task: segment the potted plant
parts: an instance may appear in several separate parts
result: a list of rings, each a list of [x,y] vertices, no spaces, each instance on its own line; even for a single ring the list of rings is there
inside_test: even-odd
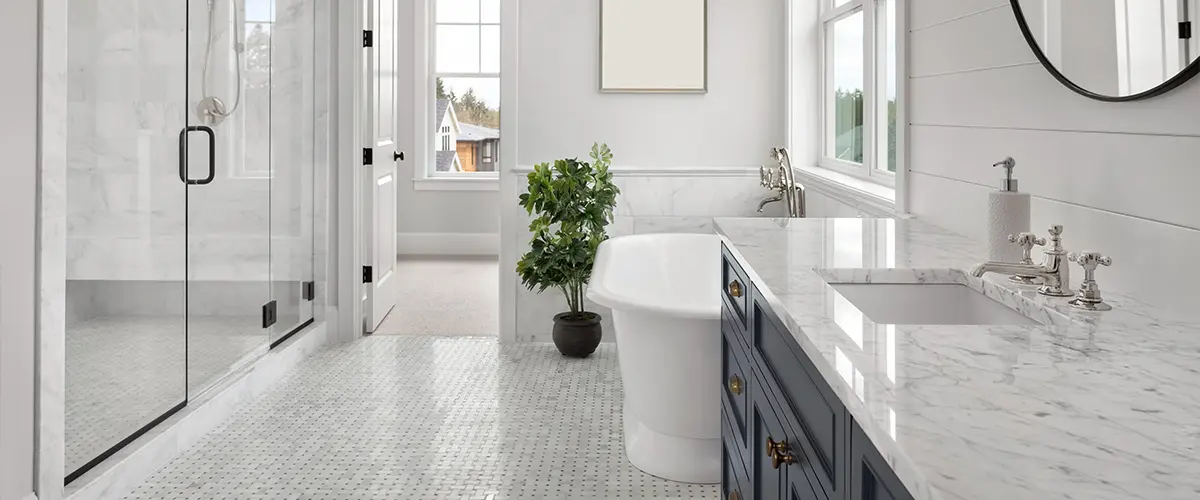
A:
[[[619,190],[613,183],[609,170],[612,154],[606,144],[593,144],[590,163],[573,158],[538,164],[528,176],[528,191],[520,196],[520,204],[533,218],[529,228],[533,234],[530,249],[517,264],[517,271],[526,287],[540,293],[551,287],[558,288],[566,299],[568,311],[554,316],[553,340],[560,352],[567,356],[585,358],[594,352],[602,337],[601,315],[584,309],[585,288],[589,281],[597,248],[607,238],[606,227],[611,221]]]

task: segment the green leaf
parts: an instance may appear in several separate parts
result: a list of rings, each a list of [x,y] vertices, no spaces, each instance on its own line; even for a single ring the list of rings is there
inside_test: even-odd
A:
[[[589,280],[597,249],[607,237],[606,227],[612,220],[617,197],[620,191],[612,182],[613,177],[609,169],[613,155],[607,144],[595,143],[590,152],[590,163],[574,158],[564,158],[538,164],[527,176],[527,191],[519,196],[519,203],[532,218],[528,227],[532,235],[528,252],[519,260],[516,271],[527,288],[541,293],[549,288],[561,289],[566,297],[579,297]],[[572,310],[583,304],[569,303]]]

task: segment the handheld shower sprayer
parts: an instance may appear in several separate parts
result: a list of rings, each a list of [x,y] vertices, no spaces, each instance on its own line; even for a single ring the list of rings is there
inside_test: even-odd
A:
[[[234,84],[235,97],[232,107],[228,108],[223,100],[209,92],[209,74],[212,63],[213,46],[217,41],[214,37],[217,7],[216,0],[207,0],[208,20],[205,52],[201,76],[201,91],[202,97],[197,106],[196,112],[206,124],[217,125],[233,114],[239,108],[242,97],[242,62],[244,46],[238,35],[240,26],[239,11],[236,4],[236,0],[230,0],[230,10],[232,22],[231,37],[233,37],[234,66],[236,77]]]

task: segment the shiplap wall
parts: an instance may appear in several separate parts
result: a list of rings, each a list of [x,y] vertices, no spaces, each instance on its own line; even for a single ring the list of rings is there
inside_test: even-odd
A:
[[[1200,140],[1200,80],[1191,82],[1163,97],[1131,103],[1108,103],[1086,99],[1061,86],[1038,62],[1022,37],[1008,0],[911,0],[909,49],[910,209],[915,215],[952,230],[980,239],[985,238],[987,193],[997,188],[1003,173],[989,165],[1006,156],[1016,157],[1021,190],[1033,194],[1033,226],[1038,231],[1055,222],[1065,225],[1064,242],[1069,250],[1098,250],[1114,258],[1114,266],[1097,272],[1101,287],[1134,295],[1165,307],[1182,316],[1195,317],[1197,292],[1189,289],[1200,277],[1194,258],[1200,250]],[[1083,273],[1073,271],[1076,282]]]

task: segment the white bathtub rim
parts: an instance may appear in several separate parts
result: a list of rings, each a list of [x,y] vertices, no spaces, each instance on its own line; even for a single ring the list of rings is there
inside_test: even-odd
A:
[[[685,303],[668,305],[660,303],[646,303],[633,301],[621,294],[614,292],[606,286],[603,280],[598,281],[593,279],[589,284],[586,295],[591,301],[614,310],[625,310],[633,312],[651,313],[680,318],[693,319],[720,320],[721,316],[720,299],[716,301],[715,307],[704,307],[700,305]],[[607,269],[611,257],[607,245],[601,244],[594,262],[592,276],[596,275],[596,269]],[[607,241],[644,238],[648,236],[662,236],[658,234],[641,234],[615,237]],[[719,264],[714,262],[714,266]]]

